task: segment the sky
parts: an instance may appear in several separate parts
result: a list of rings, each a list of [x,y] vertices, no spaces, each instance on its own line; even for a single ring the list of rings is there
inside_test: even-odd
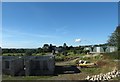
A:
[[[42,47],[44,43],[52,44],[58,46],[63,45],[63,43],[66,43],[69,47],[70,45],[74,46],[83,45],[95,44],[99,44],[106,43],[109,37],[113,31],[114,31],[118,24],[118,3],[116,2],[78,2],[80,3],[72,2],[59,2],[61,3],[53,2],[10,2],[3,2],[2,5],[2,47],[5,48],[35,48]]]

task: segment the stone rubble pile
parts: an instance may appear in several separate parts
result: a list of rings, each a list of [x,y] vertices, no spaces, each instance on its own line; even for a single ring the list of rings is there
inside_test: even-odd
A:
[[[120,70],[114,70],[105,74],[102,74],[102,73],[98,75],[88,76],[84,79],[86,80],[95,81],[106,81],[111,80],[116,77],[119,77],[120,75]]]

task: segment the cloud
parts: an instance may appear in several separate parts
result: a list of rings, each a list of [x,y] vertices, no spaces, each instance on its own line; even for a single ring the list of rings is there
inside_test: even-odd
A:
[[[81,42],[81,39],[75,39],[75,42]]]

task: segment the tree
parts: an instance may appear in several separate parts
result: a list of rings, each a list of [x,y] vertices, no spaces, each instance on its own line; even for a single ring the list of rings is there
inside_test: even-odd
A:
[[[103,46],[102,49],[103,47],[104,52],[106,52],[107,46]]]
[[[36,53],[42,53],[43,51],[43,49],[39,47],[36,51]]]
[[[84,50],[84,46],[79,46],[79,48],[82,52]]]
[[[120,56],[120,25],[118,26],[117,27],[115,31],[114,31],[108,40],[108,44],[111,45],[118,47],[117,48],[117,52],[111,54],[114,54],[113,58],[116,57],[117,57],[118,61],[120,58],[119,54]],[[119,62],[118,64],[120,64]]]
[[[93,53],[94,48],[95,47],[91,46],[91,50]]]
[[[48,44],[44,44],[42,50],[43,48],[43,52],[46,52],[44,53],[49,52],[49,45]]]
[[[64,43],[63,46],[64,49],[66,50],[68,47],[66,43]]]
[[[50,44],[49,49],[50,52],[52,52],[53,48],[52,44]]]
[[[117,34],[117,43],[118,51],[120,51],[120,26],[118,26],[116,30]]]
[[[118,47],[118,51],[120,51],[120,26],[117,26],[116,30],[115,30],[109,38],[108,40],[108,44],[114,46]]]
[[[117,37],[116,32],[113,32],[109,38],[108,40],[108,44],[111,46],[117,46]]]
[[[68,47],[68,50],[73,50],[74,48],[75,47],[72,46]]]

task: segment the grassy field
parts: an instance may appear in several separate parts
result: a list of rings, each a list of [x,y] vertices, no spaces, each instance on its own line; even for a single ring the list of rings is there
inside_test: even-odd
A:
[[[58,73],[57,75],[49,76],[26,76],[12,77],[7,75],[3,75],[3,80],[84,80],[85,77],[89,75],[91,76],[92,75],[103,73],[103,74],[111,71],[115,68],[117,68],[118,64],[118,62],[113,60],[117,60],[108,54],[96,55],[93,56],[89,55],[85,55],[81,54],[83,55],[76,55],[73,57],[78,57],[76,59],[72,58],[74,59],[65,60],[67,61],[56,62],[56,66],[70,66],[74,65],[75,67],[76,60],[82,59],[80,60],[86,60],[92,62],[94,62],[98,64],[98,66],[93,68],[81,68],[77,67],[77,70],[78,68],[80,72],[76,73]],[[66,56],[69,57],[70,57],[70,58],[74,56],[72,55],[70,56]],[[63,70],[64,69],[60,69],[59,71]],[[117,79],[118,81],[118,78],[115,78],[115,80]],[[68,70],[69,70],[69,68],[65,69]]]

